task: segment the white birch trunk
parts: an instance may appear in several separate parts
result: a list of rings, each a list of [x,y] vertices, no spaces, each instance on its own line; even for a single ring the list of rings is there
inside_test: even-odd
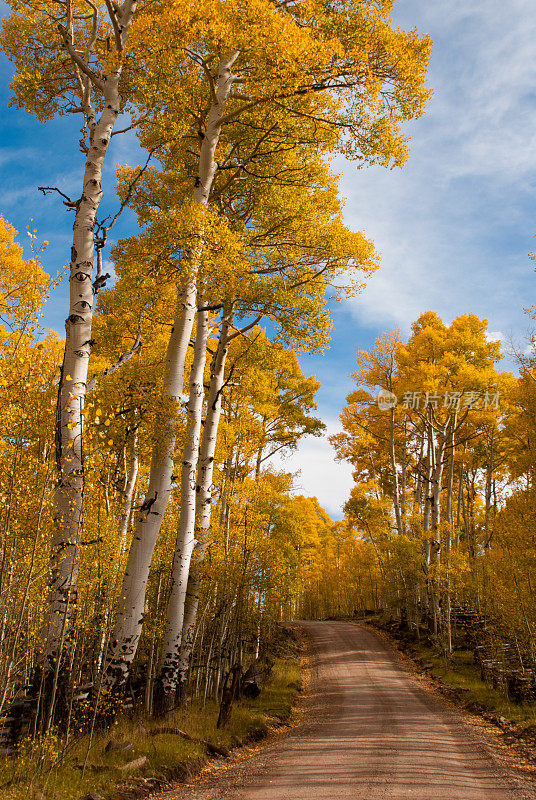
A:
[[[439,440],[436,444],[435,457],[435,467],[433,475],[433,480],[431,524],[433,536],[435,541],[434,546],[437,553],[440,545],[439,536],[439,528],[441,516],[441,498],[445,453],[447,441],[446,437],[447,427],[447,422],[440,433]]]
[[[174,328],[167,346],[162,403],[165,417],[155,429],[148,488],[136,519],[135,528],[126,566],[115,622],[105,666],[104,685],[109,687],[122,685],[126,679],[137,648],[143,622],[146,590],[152,556],[165,511],[172,491],[173,459],[176,437],[176,428],[182,394],[186,356],[195,314],[195,306],[188,301],[178,307]],[[185,294],[192,289],[187,287]]]
[[[390,414],[390,457],[393,485],[393,500],[397,532],[400,537],[403,533],[403,527],[400,503],[400,493],[396,458],[395,445],[395,409],[391,407]]]
[[[426,618],[429,620],[430,609],[431,605],[430,586],[431,546],[431,540],[429,534],[430,529],[431,509],[432,502],[431,487],[433,471],[434,438],[431,423],[427,417],[424,427],[423,434],[426,438],[426,450],[425,469],[423,479],[423,523],[422,527],[424,538],[423,544],[424,554],[424,559],[423,568],[425,576],[425,598]]]
[[[173,460],[176,438],[175,434],[179,400],[182,393],[186,356],[194,321],[196,301],[198,262],[200,255],[199,249],[189,254],[187,274],[182,289],[178,294],[177,310],[166,356],[166,372],[164,384],[164,419],[160,429],[155,432],[148,489],[137,522],[129,555],[107,661],[105,681],[106,686],[120,686],[126,679],[136,652],[143,623],[146,589],[153,552],[172,490]],[[198,175],[193,193],[193,201],[207,206],[216,168],[215,154],[219,139],[222,120],[232,84],[232,66],[239,54],[235,52],[224,56],[220,60],[215,96],[208,115],[206,130],[201,144]]]
[[[431,519],[431,536],[429,542],[429,563],[437,565],[437,570],[429,584],[433,609],[433,615],[434,633],[437,634],[440,622],[439,609],[439,593],[438,584],[439,576],[437,572],[441,565],[441,536],[439,527],[441,516],[441,498],[445,451],[446,447],[446,435],[448,424],[447,420],[435,443]]]
[[[434,465],[435,443],[433,431],[431,424],[427,419],[425,424],[426,450],[425,473],[423,479],[424,504],[423,515],[423,533],[428,534],[430,529],[430,525],[432,504],[432,481]],[[426,569],[429,565],[429,539],[427,535],[425,543],[427,548],[426,555]]]
[[[122,500],[122,512],[119,531],[120,553],[124,552],[132,508],[132,503],[139,467],[139,462],[137,449],[138,437],[137,427],[128,433],[128,450],[126,464],[126,483]]]
[[[492,495],[494,464],[494,442],[493,429],[488,437],[488,443],[487,452],[488,456],[486,468],[485,501],[484,544],[484,551],[489,551],[493,537],[493,527],[494,515],[492,512]]]
[[[455,412],[451,420],[450,427],[450,450],[449,469],[447,489],[446,516],[448,524],[445,539],[445,557],[446,575],[444,605],[445,609],[446,643],[446,650],[449,657],[453,651],[451,616],[451,557],[453,534],[453,510],[452,503],[454,484],[455,438],[457,415]]]
[[[221,411],[221,396],[224,383],[225,365],[230,341],[229,333],[232,322],[232,311],[224,311],[217,350],[214,358],[207,402],[207,410],[200,454],[196,495],[195,547],[186,592],[181,645],[177,671],[176,688],[183,695],[193,648],[195,633],[195,627],[200,597],[201,579],[201,567],[206,549],[211,522],[214,462]]]
[[[171,588],[168,604],[162,654],[157,684],[155,708],[158,713],[171,709],[174,705],[177,665],[179,655],[186,593],[191,557],[195,542],[196,480],[204,396],[204,374],[206,359],[208,332],[208,311],[203,310],[198,313],[197,329],[190,380],[187,430],[183,453],[181,473],[181,499],[177,538],[172,571]]]
[[[92,279],[94,256],[94,232],[97,212],[103,195],[101,185],[104,161],[121,105],[119,90],[120,66],[99,81],[84,74],[84,63],[75,50],[69,33],[60,26],[66,49],[82,75],[86,90],[83,104],[90,132],[89,148],[86,159],[81,196],[76,207],[70,263],[70,291],[69,314],[65,324],[66,334],[64,355],[59,384],[56,417],[56,467],[57,483],[53,518],[54,530],[49,562],[50,575],[48,600],[41,635],[44,644],[45,670],[52,667],[55,673],[54,681],[57,686],[62,649],[69,643],[77,595],[81,525],[83,512],[84,484],[83,414],[90,354],[94,296]],[[121,44],[125,45],[137,4],[129,0],[115,9]],[[97,120],[90,98],[93,88],[102,93],[103,111]]]

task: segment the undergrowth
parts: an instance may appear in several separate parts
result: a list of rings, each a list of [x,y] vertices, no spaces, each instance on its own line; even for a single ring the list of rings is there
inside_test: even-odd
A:
[[[481,679],[480,670],[474,663],[472,650],[456,650],[450,661],[446,661],[433,647],[422,644],[415,644],[412,649],[412,653],[421,661],[432,665],[431,676],[438,678],[444,683],[460,691],[460,698],[469,706],[473,705],[478,708],[503,717],[507,720],[523,726],[535,725],[536,721],[536,707],[532,704],[517,704],[510,700],[502,689],[493,687]]]
[[[289,716],[301,679],[297,648],[294,643],[294,652],[287,651],[276,659],[268,681],[257,700],[238,700],[233,707],[231,722],[228,730],[217,730],[218,705],[212,702],[193,701],[186,710],[178,710],[161,721],[139,717],[117,720],[110,729],[95,734],[91,742],[87,733],[73,737],[66,743],[53,733],[41,740],[26,740],[21,743],[16,756],[2,757],[0,767],[0,800],[78,800],[92,794],[107,800],[118,796],[118,787],[123,784],[134,783],[142,777],[165,777],[177,772],[177,766],[199,765],[206,757],[206,747],[202,744],[187,740],[176,734],[151,734],[154,730],[163,726],[179,728],[193,737],[227,749],[237,746],[251,738],[262,738],[271,726],[285,720]],[[147,759],[144,766],[130,772],[120,769],[142,756]],[[129,746],[123,750],[106,748],[111,739],[116,746]]]

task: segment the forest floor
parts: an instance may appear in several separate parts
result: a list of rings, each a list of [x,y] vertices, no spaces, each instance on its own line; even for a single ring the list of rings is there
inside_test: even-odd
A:
[[[221,765],[213,764],[195,777],[158,796],[155,800],[347,800],[504,800],[536,800],[536,783],[530,763],[514,757],[499,735],[496,726],[479,717],[462,713],[438,692],[429,677],[420,675],[410,660],[396,652],[385,636],[353,622],[328,621],[299,623],[310,639],[309,689],[302,701],[298,722],[287,734],[263,745],[247,758],[243,753]]]
[[[163,720],[152,720],[141,717],[118,720],[111,729],[99,732],[90,739],[87,734],[73,735],[67,747],[52,735],[46,742],[23,742],[16,757],[0,757],[0,800],[137,800],[196,774],[213,761],[226,763],[230,755],[246,750],[248,744],[258,742],[286,727],[296,696],[301,689],[300,643],[293,635],[278,643],[275,661],[270,676],[259,697],[254,700],[240,700],[233,705],[230,727],[226,730],[217,729],[218,706],[213,702],[193,701],[186,710],[178,710]],[[158,733],[159,729],[180,729],[193,738],[187,739],[175,733]]]

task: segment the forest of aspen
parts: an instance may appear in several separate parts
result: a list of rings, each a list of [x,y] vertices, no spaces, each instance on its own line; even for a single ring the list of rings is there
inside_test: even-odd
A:
[[[47,122],[66,119],[62,148],[79,152],[79,185],[74,195],[52,185],[36,192],[35,203],[53,202],[72,227],[72,238],[54,272],[44,266],[48,244],[31,222],[20,232],[3,216],[0,226],[0,798],[108,797],[110,771],[118,782],[154,757],[168,768],[181,746],[195,753],[229,748],[261,714],[265,682],[299,683],[293,635],[283,625],[293,620],[372,619],[426,642],[447,665],[463,650],[486,682],[515,704],[536,704],[536,345],[530,337],[509,354],[510,372],[500,365],[506,347],[488,336],[487,321],[468,311],[449,321],[424,308],[408,334],[389,329],[368,349],[356,351],[352,393],[340,402],[341,430],[330,437],[332,457],[345,464],[355,483],[340,520],[333,521],[316,498],[300,494],[282,456],[298,451],[303,438],[325,436],[325,424],[316,415],[317,378],[302,371],[300,353],[328,355],[334,305],[362,292],[382,260],[370,236],[347,226],[334,158],[343,158],[359,167],[403,168],[410,150],[406,124],[424,115],[432,92],[426,78],[432,43],[425,32],[401,30],[391,22],[392,0],[167,0],[10,0],[0,33],[0,47],[12,64],[11,107]],[[110,165],[106,152],[114,136],[137,139],[140,165]],[[66,330],[56,333],[42,323],[47,307],[60,303]],[[115,190],[105,196],[104,169],[115,171]],[[116,224],[129,213],[127,234],[115,237]],[[529,297],[518,316],[536,319]]]

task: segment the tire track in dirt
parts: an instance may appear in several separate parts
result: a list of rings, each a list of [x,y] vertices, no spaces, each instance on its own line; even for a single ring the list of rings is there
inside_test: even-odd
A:
[[[405,671],[393,650],[374,632],[351,623],[337,622],[299,622],[309,639],[312,686],[300,724],[250,757],[201,775],[196,781],[159,795],[159,800],[521,800],[536,800],[536,789],[496,760],[460,715],[444,706],[417,684],[414,678]]]

